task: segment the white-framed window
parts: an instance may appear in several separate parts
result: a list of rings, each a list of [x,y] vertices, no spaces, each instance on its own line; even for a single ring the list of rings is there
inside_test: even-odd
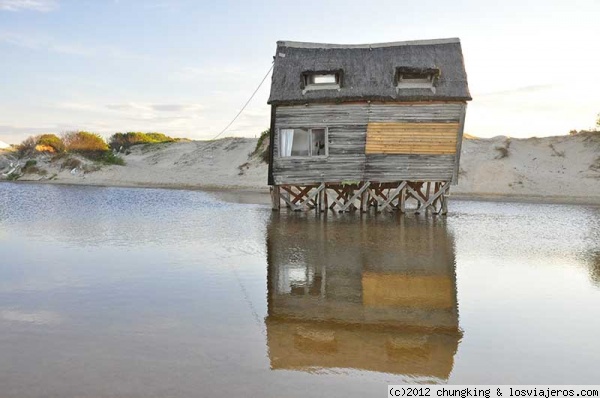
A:
[[[283,128],[279,130],[279,157],[323,157],[328,155],[328,145],[327,141],[328,135],[328,128]]]
[[[308,72],[302,72],[302,88],[304,92],[312,90],[335,89],[340,89],[342,84],[342,73],[340,69],[336,71]]]
[[[336,84],[339,82],[335,73],[330,73],[328,74],[311,74],[307,76],[307,80],[306,84],[309,85],[332,84]]]
[[[396,82],[396,86],[398,89],[409,88],[424,88],[435,89],[435,83],[440,74],[439,69],[433,68],[424,69],[403,67],[397,68],[395,78]]]

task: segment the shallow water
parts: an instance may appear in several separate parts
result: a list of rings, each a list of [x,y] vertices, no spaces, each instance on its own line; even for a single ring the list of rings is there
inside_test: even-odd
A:
[[[463,201],[450,203],[450,214],[445,218],[331,215],[326,219],[309,214],[272,213],[268,206],[220,202],[207,193],[189,191],[12,184],[0,184],[0,396],[5,397],[174,397],[235,395],[254,396],[384,396],[387,383],[486,383],[573,384],[598,383],[600,354],[600,208],[595,207]]]

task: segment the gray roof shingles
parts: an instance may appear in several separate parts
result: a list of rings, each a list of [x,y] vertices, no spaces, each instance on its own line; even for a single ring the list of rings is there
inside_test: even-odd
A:
[[[471,99],[469,91],[460,42],[457,38],[419,41],[358,45],[340,45],[281,41],[277,43],[270,97],[268,103],[273,105],[298,104],[322,102],[375,101],[386,101],[390,102],[448,100],[466,101]],[[395,72],[398,67],[407,67],[427,69],[439,69],[441,73],[436,83],[435,90],[419,88],[405,88],[397,89],[395,83]],[[343,80],[341,89],[318,90],[302,92],[302,75],[305,71],[332,71],[343,70]]]

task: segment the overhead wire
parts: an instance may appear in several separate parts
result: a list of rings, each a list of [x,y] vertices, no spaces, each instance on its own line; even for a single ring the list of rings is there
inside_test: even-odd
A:
[[[273,62],[270,67],[268,71],[250,97],[236,115],[224,129],[213,138],[211,139],[214,140],[216,139],[220,136],[226,131],[229,129],[229,128],[241,114],[245,109],[254,97],[264,82],[271,72],[274,66],[274,62]]]

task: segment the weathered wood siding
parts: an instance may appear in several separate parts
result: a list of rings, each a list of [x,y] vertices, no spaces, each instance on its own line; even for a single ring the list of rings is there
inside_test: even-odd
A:
[[[366,154],[456,154],[456,145],[459,123],[422,123],[400,122],[370,122],[367,127]]]
[[[448,154],[390,154],[384,153],[370,154],[366,151],[368,123],[390,123],[394,122],[415,123],[447,123],[456,131],[458,124],[460,132],[454,136],[462,136],[460,121],[466,105],[458,102],[450,103],[420,103],[370,104],[366,103],[350,104],[315,104],[295,106],[277,106],[275,113],[273,148],[273,180],[275,184],[304,184],[326,182],[361,181],[367,180],[377,182],[407,180],[452,181],[456,159],[455,150]],[[321,128],[328,127],[328,156],[319,158],[293,157],[279,157],[279,128]]]

